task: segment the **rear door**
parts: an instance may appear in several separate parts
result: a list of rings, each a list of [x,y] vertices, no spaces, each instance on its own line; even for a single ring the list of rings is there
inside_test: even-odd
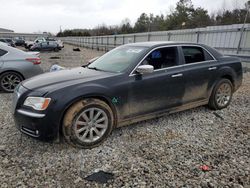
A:
[[[184,67],[185,77],[185,94],[183,98],[183,103],[186,104],[192,102],[198,101],[205,100],[209,97],[209,92],[212,87],[216,77],[218,67],[216,59],[213,56],[209,51],[202,47],[198,45],[194,45],[192,46],[182,46],[183,58],[185,63]]]

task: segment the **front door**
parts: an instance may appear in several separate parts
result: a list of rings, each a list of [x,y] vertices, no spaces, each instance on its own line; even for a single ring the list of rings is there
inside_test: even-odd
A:
[[[164,111],[170,108],[178,106],[182,104],[182,99],[184,94],[185,88],[183,77],[183,69],[180,65],[178,49],[177,47],[167,47],[154,50],[145,58],[142,64],[148,64],[154,66],[154,72],[142,75],[135,72],[129,77],[130,81],[130,86],[128,96],[129,106],[130,106],[129,110],[130,117],[134,117],[159,111]]]

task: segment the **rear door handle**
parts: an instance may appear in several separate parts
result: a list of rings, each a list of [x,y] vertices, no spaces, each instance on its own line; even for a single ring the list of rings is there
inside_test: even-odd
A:
[[[217,67],[211,67],[207,69],[210,70],[208,71],[215,70],[217,69]]]
[[[173,75],[170,77],[174,78],[178,77],[182,77],[184,75],[181,73]]]

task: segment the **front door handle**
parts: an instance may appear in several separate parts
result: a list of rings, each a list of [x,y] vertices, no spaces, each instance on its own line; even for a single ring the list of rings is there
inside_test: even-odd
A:
[[[184,75],[181,73],[173,75],[170,77],[174,78],[178,77],[182,77]]]
[[[208,71],[215,70],[217,69],[217,67],[211,67],[207,69],[210,70]]]

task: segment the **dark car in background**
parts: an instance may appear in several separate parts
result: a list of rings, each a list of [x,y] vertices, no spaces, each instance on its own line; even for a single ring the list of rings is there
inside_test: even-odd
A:
[[[50,41],[44,40],[46,41],[38,42],[34,43],[30,48],[31,51],[53,51],[57,52],[61,49],[60,48],[57,42],[55,41]]]
[[[2,42],[8,44],[10,46],[15,47],[16,46],[14,41],[12,39],[8,38],[0,38],[0,42]]]
[[[242,65],[238,58],[224,56],[212,48],[205,45],[189,43],[167,42],[147,42],[145,43],[137,43],[121,46],[107,53],[89,65],[84,67],[43,74],[23,82],[16,88],[13,103],[13,112],[16,125],[20,131],[35,138],[43,140],[50,140],[58,137],[60,132],[68,142],[76,147],[85,148],[91,148],[97,146],[105,140],[114,128],[121,126],[171,113],[188,109],[207,104],[212,109],[219,110],[225,108],[230,104],[233,94],[240,86],[242,82]]]
[[[51,37],[39,37],[32,41],[26,41],[25,46],[25,48],[30,50],[33,51],[57,51],[61,50],[64,46],[62,41],[61,40],[57,40]]]
[[[18,46],[25,46],[25,39],[22,37],[15,37],[14,40],[15,45]]]

